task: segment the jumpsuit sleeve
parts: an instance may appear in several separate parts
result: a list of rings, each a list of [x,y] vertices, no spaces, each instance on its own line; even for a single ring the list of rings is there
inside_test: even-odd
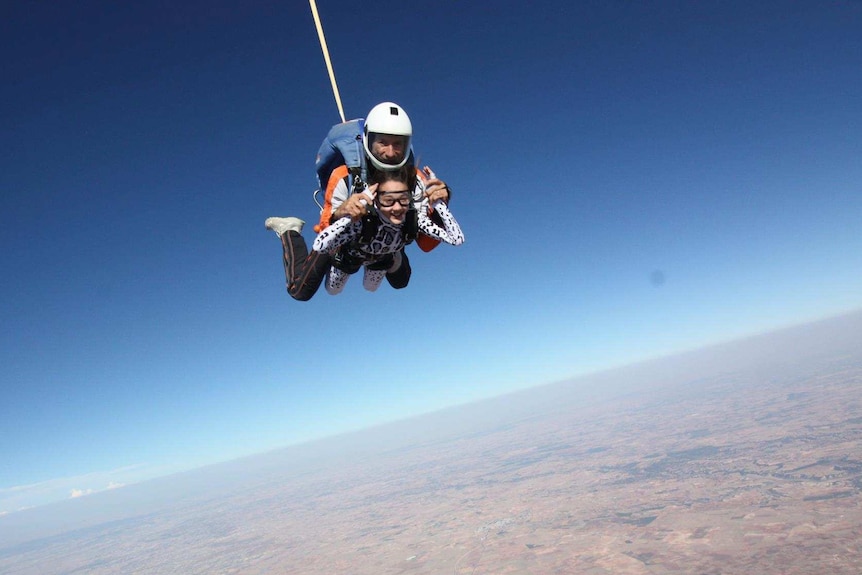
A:
[[[312,249],[318,252],[334,253],[340,247],[350,242],[360,234],[362,227],[361,221],[354,222],[348,217],[343,217],[336,221],[319,233],[314,242]]]
[[[349,194],[347,183],[344,178],[341,178],[334,189],[331,199],[332,213],[334,213],[347,198]]]
[[[457,221],[451,213],[447,205],[441,201],[436,201],[433,208],[439,215],[444,224],[444,229],[433,222],[424,206],[420,206],[418,223],[420,231],[431,237],[445,242],[455,246],[461,245],[465,240],[464,235]]]

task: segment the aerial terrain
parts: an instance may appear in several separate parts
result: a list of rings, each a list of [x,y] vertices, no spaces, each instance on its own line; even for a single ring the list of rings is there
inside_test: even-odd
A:
[[[862,314],[856,313],[460,406],[394,423],[0,517],[0,572],[8,575],[200,573],[333,575],[430,574],[665,574],[859,574],[862,567]]]

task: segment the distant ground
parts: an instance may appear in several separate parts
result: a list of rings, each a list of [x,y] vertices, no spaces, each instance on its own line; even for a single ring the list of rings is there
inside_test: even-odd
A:
[[[848,316],[563,383],[543,387],[386,426],[0,518],[0,572],[8,575],[210,573],[333,575],[432,574],[664,574],[860,574],[862,564],[862,313]]]

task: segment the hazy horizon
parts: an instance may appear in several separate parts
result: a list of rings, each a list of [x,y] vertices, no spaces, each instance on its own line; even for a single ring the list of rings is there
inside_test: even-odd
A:
[[[862,370],[862,311],[856,312],[507,394],[357,431],[241,458],[0,517],[0,570],[17,575],[51,575],[81,570],[96,574],[163,572],[167,570],[214,572],[397,573],[409,567],[416,573],[498,573],[517,568],[536,573],[603,565],[596,573],[649,572],[675,572],[682,563],[706,572],[717,565],[772,575],[791,563],[800,575],[824,572],[851,575],[862,565],[858,496],[862,467],[859,452],[862,399],[857,386]]]
[[[691,383],[694,394],[699,378],[769,370],[786,374],[809,362],[811,357],[856,352],[862,348],[862,309],[850,313],[716,344],[511,392],[349,432],[332,435],[158,477],[132,484],[52,502],[0,516],[0,538],[6,547],[54,534],[152,513],[175,505],[177,500],[184,500],[186,505],[204,501],[240,485],[292,480],[348,461],[361,462],[364,457],[447,441],[477,429],[484,430],[539,414],[550,417],[558,409],[556,398],[580,398],[584,406],[602,404],[615,397],[636,396]]]

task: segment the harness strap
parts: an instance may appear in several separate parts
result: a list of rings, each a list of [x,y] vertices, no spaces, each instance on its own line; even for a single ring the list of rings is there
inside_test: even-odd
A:
[[[343,165],[335,169],[332,173],[327,184],[320,219],[318,224],[314,226],[314,230],[318,233],[330,225],[333,211],[332,202],[332,197],[335,189],[341,180],[347,180],[349,190],[349,179],[350,175],[347,167]]]

